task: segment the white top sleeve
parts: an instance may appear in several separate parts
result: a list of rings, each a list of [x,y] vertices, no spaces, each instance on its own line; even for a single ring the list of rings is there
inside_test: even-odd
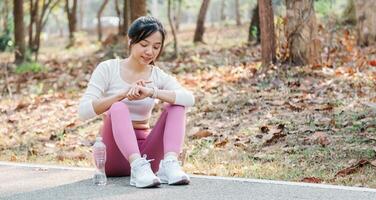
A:
[[[161,70],[157,70],[160,72],[162,81],[162,85],[158,87],[161,89],[167,90],[171,90],[175,92],[176,97],[175,98],[175,104],[185,106],[187,107],[192,106],[195,104],[195,100],[193,95],[192,92],[191,92],[187,90],[183,87],[181,85],[176,79],[176,78],[170,75],[169,75]]]
[[[94,117],[97,116],[97,115],[94,110],[92,103],[95,100],[102,98],[108,86],[109,79],[108,75],[110,74],[105,72],[108,70],[108,66],[106,69],[106,62],[101,62],[96,68],[91,76],[91,77],[86,90],[80,101],[78,110],[79,118],[84,121]]]

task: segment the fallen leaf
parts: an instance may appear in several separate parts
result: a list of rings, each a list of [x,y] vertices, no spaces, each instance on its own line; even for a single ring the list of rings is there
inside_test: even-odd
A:
[[[76,121],[75,121],[73,122],[72,122],[65,126],[65,128],[72,128],[76,126]]]
[[[191,136],[193,139],[198,139],[206,137],[213,135],[213,133],[207,130],[201,130],[195,133]]]
[[[10,159],[10,161],[15,162],[13,161],[17,161],[17,157],[14,155],[12,155]]]
[[[266,126],[262,126],[260,129],[262,133],[268,133],[269,132],[269,128]]]
[[[263,145],[265,146],[270,145],[276,143],[277,143],[280,138],[284,138],[286,135],[287,134],[283,133],[284,129],[284,125],[283,124],[279,124],[276,128],[274,127],[270,129],[268,129],[268,130],[269,135],[272,135],[268,137],[271,137],[265,141]]]
[[[326,105],[322,105],[315,107],[315,109],[313,110],[320,111],[324,111],[333,110],[333,106],[329,104],[324,104]]]
[[[228,143],[228,139],[227,138],[225,139],[215,143],[214,146],[217,148],[222,148]]]
[[[206,175],[206,174],[200,171],[193,171],[193,174],[198,175]]]
[[[300,112],[304,110],[304,106],[303,104],[299,104],[290,102],[286,102],[286,103],[289,107],[291,110],[295,111]]]
[[[264,143],[263,145],[266,146],[277,143],[280,139],[285,137],[286,135],[281,129],[280,131],[272,133],[272,134],[271,138],[267,139]]]
[[[233,145],[244,150],[247,149],[248,146],[241,142],[238,142]]]
[[[18,111],[30,105],[30,104],[23,101],[19,102],[14,110],[17,111]]]
[[[311,183],[320,183],[323,181],[321,179],[314,177],[306,177],[301,180],[302,182]]]
[[[376,66],[376,60],[372,60],[367,63],[372,66]]]
[[[341,170],[336,173],[335,177],[339,176],[343,176],[342,177],[356,172],[358,169],[366,165],[366,164],[370,164],[371,163],[367,160],[363,159],[359,161],[356,164],[349,167]]]

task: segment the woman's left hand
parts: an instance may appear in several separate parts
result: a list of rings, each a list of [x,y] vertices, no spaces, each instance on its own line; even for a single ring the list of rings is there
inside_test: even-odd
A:
[[[153,89],[138,85],[133,85],[129,90],[126,96],[128,100],[140,100],[151,96],[153,92]]]

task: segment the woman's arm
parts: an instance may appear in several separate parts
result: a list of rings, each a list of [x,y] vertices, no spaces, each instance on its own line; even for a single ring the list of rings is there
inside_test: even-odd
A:
[[[99,115],[103,113],[109,109],[113,103],[120,101],[125,98],[125,92],[122,93],[106,97],[99,99],[93,101],[92,104],[94,111],[97,115]]]
[[[141,83],[136,85],[135,85],[131,88],[127,91],[129,92],[124,96],[126,97],[130,100],[139,100],[143,99],[147,97],[156,98],[174,105],[176,98],[176,92],[171,90],[160,90],[155,87],[154,89],[149,87],[145,87],[145,84]],[[141,80],[137,82],[141,82],[144,80]],[[154,97],[152,96],[155,95]]]
[[[176,95],[177,94],[173,91],[169,90],[157,90],[157,94],[156,98],[168,103],[173,104],[175,103]]]
[[[167,74],[161,70],[159,71],[160,75],[161,80],[162,78],[162,84],[158,87],[160,87],[160,90],[158,90],[158,98],[169,103],[174,104],[180,105],[188,107],[194,105],[195,101],[193,94],[189,91],[182,87],[180,83],[176,80],[176,78],[172,76]]]

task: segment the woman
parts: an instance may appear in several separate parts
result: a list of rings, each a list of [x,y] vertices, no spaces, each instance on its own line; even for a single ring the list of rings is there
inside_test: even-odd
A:
[[[106,112],[101,133],[107,150],[107,159],[105,168],[107,176],[131,176],[130,184],[137,187],[154,187],[164,183],[177,185],[184,184],[189,184],[190,180],[189,176],[183,172],[177,158],[182,148],[185,131],[185,107],[193,106],[194,100],[192,93],[183,88],[175,79],[154,65],[154,61],[158,58],[162,51],[165,39],[166,32],[159,20],[149,16],[139,18],[132,23],[128,32],[130,55],[124,59],[113,59],[102,62],[96,68],[91,77],[86,90],[80,101],[79,110],[79,116],[83,121]],[[152,130],[148,122],[156,100],[160,100],[168,103]],[[153,159],[147,161],[146,156]]]

